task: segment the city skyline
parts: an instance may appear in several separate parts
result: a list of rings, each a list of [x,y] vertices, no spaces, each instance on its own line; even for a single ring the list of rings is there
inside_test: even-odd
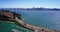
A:
[[[33,8],[33,7],[37,8],[41,7],[46,8],[60,8],[60,3],[59,5],[60,1],[60,0],[0,0],[0,8]]]

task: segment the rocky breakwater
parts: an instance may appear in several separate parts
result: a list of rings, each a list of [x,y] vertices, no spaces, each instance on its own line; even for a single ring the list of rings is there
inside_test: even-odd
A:
[[[0,20],[2,20],[6,21],[4,20],[9,21],[14,21],[15,23],[15,21],[20,25],[21,25],[25,28],[33,30],[35,32],[55,32],[55,31],[47,29],[34,26],[28,24],[22,21],[20,17],[22,15],[19,15],[13,12],[8,11],[0,10]]]

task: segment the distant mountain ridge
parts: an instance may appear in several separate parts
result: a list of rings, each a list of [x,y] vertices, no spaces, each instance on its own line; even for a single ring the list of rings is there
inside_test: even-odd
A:
[[[1,11],[1,9],[10,10],[60,10],[60,9],[56,8],[0,8]]]

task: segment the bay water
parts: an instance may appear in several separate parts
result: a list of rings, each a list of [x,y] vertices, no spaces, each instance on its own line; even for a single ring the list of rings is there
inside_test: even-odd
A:
[[[60,30],[60,11],[58,11],[54,10],[56,11],[46,10],[42,11],[44,10],[18,10],[20,11],[16,10],[16,14],[17,13],[21,14],[22,19],[24,22],[29,24],[32,25],[45,28],[56,30]]]

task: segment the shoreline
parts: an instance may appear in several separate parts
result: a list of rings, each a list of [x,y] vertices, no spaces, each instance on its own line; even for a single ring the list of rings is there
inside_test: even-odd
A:
[[[1,15],[3,15],[9,18],[6,19],[9,20],[14,21],[26,28],[33,30],[35,32],[45,32],[43,31],[48,32],[56,32],[54,31],[46,28],[42,28],[35,26],[30,25],[24,22],[18,17],[19,15],[11,13],[12,12],[5,12],[2,14],[1,12]],[[7,13],[8,13],[8,14],[7,15]]]

